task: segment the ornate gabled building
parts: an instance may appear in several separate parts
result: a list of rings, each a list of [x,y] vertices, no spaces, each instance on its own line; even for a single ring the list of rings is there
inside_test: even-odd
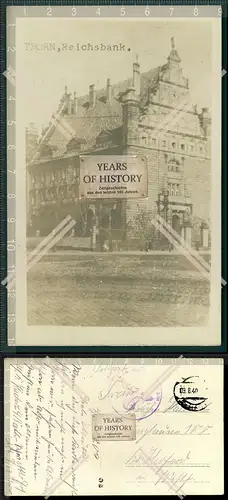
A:
[[[153,213],[159,212],[175,230],[191,243],[201,239],[201,245],[208,247],[207,229],[210,218],[210,132],[211,120],[208,108],[198,111],[197,106],[192,106],[188,79],[182,75],[181,61],[172,38],[170,52],[166,64],[141,74],[138,58],[133,65],[133,77],[112,86],[108,78],[106,88],[96,91],[95,86],[90,85],[88,95],[81,97],[69,94],[67,88],[61,99],[58,110],[47,128],[43,130],[42,135],[39,139],[33,128],[26,131],[27,154],[28,234],[35,234],[38,230],[41,235],[47,235],[68,213],[76,220],[75,235],[79,236],[88,234],[95,218],[98,226],[111,225],[124,229],[141,207]],[[80,162],[79,158],[81,154],[105,155],[126,154],[131,155],[142,154],[148,157],[148,199],[130,200],[78,200],[78,187]]]

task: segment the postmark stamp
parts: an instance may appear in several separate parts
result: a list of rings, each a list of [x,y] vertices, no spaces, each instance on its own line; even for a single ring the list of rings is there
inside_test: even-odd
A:
[[[191,411],[200,411],[205,410],[209,403],[208,394],[208,389],[206,381],[198,376],[189,376],[191,377],[184,378],[180,381],[176,382],[174,386],[173,392],[175,399],[180,406],[186,410]]]
[[[135,411],[136,416],[136,420],[142,420],[147,418],[151,416],[159,409],[162,399],[162,392],[160,388],[152,395],[145,393],[137,393],[127,398],[123,405],[126,412],[129,416],[128,412]]]
[[[93,440],[104,441],[131,441],[136,439],[136,419],[135,414],[131,413],[127,418],[124,416],[117,416],[114,412],[109,414],[92,414],[92,436]]]

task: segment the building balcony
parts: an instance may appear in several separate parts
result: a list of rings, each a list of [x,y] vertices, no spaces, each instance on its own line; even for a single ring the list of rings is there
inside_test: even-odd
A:
[[[40,201],[40,206],[55,205],[57,202],[57,200],[44,200],[46,201],[42,200],[44,201]]]
[[[33,206],[32,204],[33,208],[37,209],[41,207],[57,205],[65,205],[71,203],[76,203],[78,202],[78,198],[75,196],[76,197],[70,196],[72,197],[67,197],[59,199],[47,200],[43,200],[38,202],[34,205]]]
[[[181,212],[184,211],[184,213],[187,209],[189,213],[192,213],[192,201],[190,197],[184,196],[172,196],[170,195],[168,199],[169,206],[174,210],[181,211]]]
[[[169,197],[168,199],[170,204],[176,204],[187,205],[191,205],[192,203],[191,198],[189,196],[179,195],[169,195]]]

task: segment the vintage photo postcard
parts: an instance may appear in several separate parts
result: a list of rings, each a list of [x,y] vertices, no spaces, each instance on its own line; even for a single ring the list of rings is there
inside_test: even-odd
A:
[[[136,16],[133,6],[125,15],[112,8],[102,17],[88,7],[80,9],[64,7],[52,8],[28,7],[24,16],[22,7],[8,8],[8,44],[14,30],[15,39],[8,53],[8,65],[15,65],[15,75],[8,73],[8,121],[15,129],[15,146],[12,142],[8,148],[9,163],[8,184],[9,197],[8,219],[9,231],[15,229],[14,246],[10,243],[11,272],[8,284],[9,310],[12,317],[9,326],[15,332],[9,336],[9,343],[19,345],[168,345],[221,345],[220,311],[221,279],[220,205],[221,149],[221,19],[217,6],[209,6],[197,17],[189,7],[180,7],[180,14],[171,16],[163,10],[158,17],[143,13]],[[9,117],[15,106],[15,119]]]
[[[5,463],[5,496],[43,496],[47,498],[60,495],[176,495],[181,499],[187,495],[222,495],[224,490],[223,423],[223,359],[164,359],[70,359],[48,358],[5,358]]]

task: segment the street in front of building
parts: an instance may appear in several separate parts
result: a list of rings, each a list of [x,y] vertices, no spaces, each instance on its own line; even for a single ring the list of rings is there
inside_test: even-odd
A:
[[[28,295],[27,302],[29,324],[44,325],[91,326],[145,326],[149,327],[162,326],[166,327],[187,326],[203,326],[207,324],[209,312],[210,298],[210,282],[200,274],[198,270],[183,256],[175,252],[116,252],[110,253],[72,252],[61,250],[43,257],[41,262],[35,265],[29,272],[27,276]],[[209,254],[203,256],[208,262]]]

